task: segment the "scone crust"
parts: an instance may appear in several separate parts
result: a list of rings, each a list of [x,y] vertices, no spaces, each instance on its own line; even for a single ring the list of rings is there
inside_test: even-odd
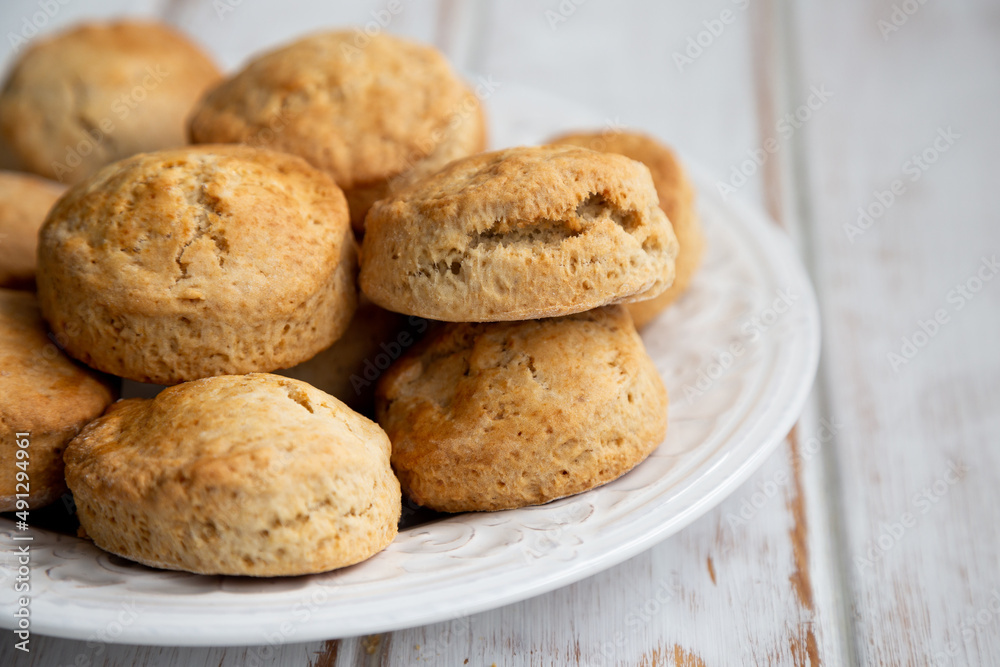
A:
[[[0,171],[0,287],[19,289],[33,289],[35,284],[35,273],[38,232],[47,214],[55,202],[65,192],[65,187],[60,184],[25,173]]]
[[[375,202],[399,191],[410,185],[439,171],[452,161],[484,151],[488,143],[485,115],[478,98],[471,90],[467,90],[462,103],[444,131],[441,140],[430,154],[416,161],[405,170],[387,179],[365,184],[357,184],[345,191],[351,215],[352,226],[359,237],[364,234],[364,222],[368,212]]]
[[[170,384],[214,375],[266,371],[293,366],[332,344],[346,328],[356,306],[356,248],[342,191],[325,175],[294,156],[249,147],[209,145],[138,155],[110,166],[66,194],[51,212],[40,233],[38,291],[43,314],[56,334],[66,334],[66,350],[73,356],[102,371],[143,382]]]
[[[0,95],[0,135],[22,169],[65,183],[76,183],[92,175],[102,166],[139,152],[182,146],[187,142],[185,124],[190,111],[206,89],[218,82],[220,72],[208,56],[184,36],[162,23],[119,21],[107,23],[88,23],[46,39],[33,42],[15,64]],[[96,141],[90,137],[96,130],[100,136]]]
[[[672,285],[656,298],[627,304],[637,327],[642,328],[686,291],[701,261],[704,248],[704,238],[695,207],[695,192],[683,166],[673,151],[648,135],[630,131],[601,132],[568,134],[554,139],[553,144],[579,146],[595,150],[619,154],[641,162],[649,168],[658,194],[660,205],[672,224],[679,246],[676,262],[676,276]]]
[[[344,334],[331,346],[310,359],[291,368],[276,373],[303,381],[337,398],[354,410],[367,416],[374,415],[375,386],[383,371],[404,352],[416,343],[428,326],[426,321],[412,316],[408,317],[383,309],[363,299]]]
[[[76,502],[78,517],[88,536],[101,548],[148,566],[200,573],[259,576],[297,575],[320,572],[360,562],[384,548],[395,538],[401,507],[400,487],[389,466],[389,442],[382,429],[333,398],[303,382],[266,374],[209,378],[166,389],[154,399],[131,399],[119,402],[72,441],[66,451],[66,478]]]
[[[67,444],[87,423],[101,415],[106,407],[117,397],[109,380],[72,361],[58,349],[58,340],[49,338],[35,299],[32,293],[0,289],[0,429],[0,511],[13,511],[16,507],[16,493],[24,490],[16,488],[17,457],[16,433],[29,433],[28,460],[29,508],[41,507],[59,498],[66,490],[63,472],[63,452]]]
[[[245,143],[264,145],[301,156],[316,167],[329,173],[348,196],[356,226],[360,229],[367,206],[388,191],[388,180],[417,168],[426,169],[425,160],[436,169],[452,159],[482,149],[483,127],[479,101],[455,75],[442,55],[433,48],[385,34],[374,35],[362,48],[357,45],[358,34],[350,30],[313,34],[252,60],[245,68],[207,94],[193,114],[189,125],[192,142]]]
[[[367,216],[360,282],[364,295],[387,309],[437,320],[465,322],[518,320],[565,315],[610,304],[653,298],[672,284],[677,243],[670,225],[659,206],[648,168],[622,156],[573,147],[518,147],[474,156],[453,162],[441,171],[376,204]]]
[[[378,420],[392,441],[392,463],[405,493],[424,506],[447,512],[508,509],[541,503],[590,489],[619,477],[646,458],[661,443],[667,428],[667,392],[623,306],[612,306],[560,318],[508,323],[443,325],[384,375],[377,392]]]

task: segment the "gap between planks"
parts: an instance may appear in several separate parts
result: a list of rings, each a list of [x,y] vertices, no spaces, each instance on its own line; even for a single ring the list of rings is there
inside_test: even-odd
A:
[[[756,25],[753,32],[759,127],[763,139],[778,120],[777,107],[789,107],[806,97],[808,83],[799,67],[801,47],[796,30],[795,4],[762,0],[763,10],[755,12]],[[814,287],[821,316],[829,312],[816,269],[817,246],[814,231],[815,217],[807,191],[809,166],[804,132],[796,132],[790,139],[788,160],[769,160],[763,171],[765,200],[768,211],[793,238]],[[844,550],[847,535],[842,522],[842,490],[835,453],[837,438],[835,433],[820,449],[818,489],[813,498],[823,498],[822,516],[825,526],[813,526],[811,530],[827,530],[831,536],[829,557],[831,561],[833,589],[829,607],[822,610],[835,615],[827,624],[835,633],[826,641],[836,647],[833,655],[824,656],[838,664],[859,665],[855,649],[853,619],[845,601],[851,599],[851,580],[847,565],[848,557]],[[797,423],[789,435],[794,490],[790,508],[795,523],[790,531],[799,581],[792,582],[801,600],[810,610],[813,622],[817,621],[814,583],[809,575],[808,530]],[[831,419],[832,410],[829,400],[826,355],[821,354],[811,402],[820,418]],[[797,658],[808,658],[810,664],[821,664],[814,632],[809,629],[804,657],[799,651]],[[803,566],[806,579],[802,581]]]

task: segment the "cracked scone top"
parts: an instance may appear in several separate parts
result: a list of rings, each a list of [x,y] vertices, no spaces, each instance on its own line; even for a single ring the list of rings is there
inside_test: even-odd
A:
[[[293,153],[330,174],[345,191],[356,230],[362,231],[365,214],[373,202],[419,176],[432,173],[453,160],[485,149],[485,124],[478,98],[455,74],[438,50],[387,34],[375,35],[359,47],[356,32],[347,30],[315,33],[257,57],[205,96],[189,120],[192,142],[244,142]]]
[[[94,174],[102,166],[137,153],[180,146],[186,143],[185,123],[189,112],[206,89],[218,81],[220,73],[210,58],[183,35],[164,24],[134,21],[85,23],[51,37],[35,40],[17,59],[0,94],[0,136],[21,168],[65,183],[76,183]]]
[[[42,312],[56,334],[65,334],[65,351],[96,369],[138,381],[171,384],[207,376],[287,368],[307,359],[334,342],[346,328],[356,306],[356,249],[342,192],[327,176],[294,156],[247,147],[207,145],[138,155],[105,168],[91,179],[74,187],[55,207],[40,230],[38,289]]]
[[[549,146],[511,149],[468,157],[378,203],[368,213],[360,279],[363,293],[383,308],[431,319],[456,322],[520,320],[565,315],[606,305],[652,298],[667,289],[673,281],[677,242],[667,218],[657,204],[657,197],[648,168],[623,156],[596,152],[581,148]]]
[[[78,517],[88,536],[102,549],[150,566],[198,573],[259,576],[288,576],[320,572],[360,562],[384,548],[394,539],[401,510],[400,486],[389,465],[389,440],[376,424],[347,408],[343,403],[303,382],[267,374],[212,377],[166,389],[152,400],[132,399],[119,402],[72,441],[66,451],[66,479],[76,501]]]
[[[421,505],[448,512],[506,509],[541,503],[590,489],[619,477],[646,458],[662,442],[667,426],[667,392],[624,307],[611,306],[564,317],[518,322],[445,324],[385,372],[377,388],[377,417],[392,442],[392,463],[405,493]]]
[[[552,139],[551,144],[573,145],[622,155],[641,162],[649,168],[658,194],[660,205],[670,221],[678,241],[679,248],[676,260],[676,276],[671,287],[655,298],[627,304],[637,328],[642,328],[679,297],[687,288],[700,263],[704,247],[704,240],[694,203],[695,192],[683,166],[674,152],[652,137],[636,132],[622,131],[602,132],[568,134]]]

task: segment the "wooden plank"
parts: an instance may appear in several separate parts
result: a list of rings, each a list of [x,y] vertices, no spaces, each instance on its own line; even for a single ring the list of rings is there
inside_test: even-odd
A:
[[[728,664],[738,660],[777,664],[841,664],[838,589],[828,527],[834,523],[823,491],[828,480],[823,465],[828,447],[812,448],[822,434],[817,416],[805,420],[797,432],[756,475],[721,506],[677,536],[615,568],[553,593],[473,617],[376,637],[282,646],[269,655],[261,648],[184,649],[108,646],[93,664],[188,664],[192,665],[299,664],[327,665],[394,664],[570,664]],[[762,48],[780,35],[767,32],[773,6],[730,2],[674,8],[649,1],[628,6],[595,0],[582,4],[509,2],[498,5],[444,1],[439,15],[426,6],[405,12],[387,28],[440,44],[464,70],[546,90],[597,110],[608,122],[645,129],[697,157],[721,182],[762,142],[792,99],[774,61],[781,57]],[[219,18],[209,4],[177,2],[164,7],[168,18],[211,47],[226,66],[235,66],[249,53],[325,24],[366,21],[377,2],[350,8],[302,1],[270,9],[246,1]],[[738,188],[738,196],[764,204],[795,229],[791,150],[782,149],[768,166]],[[85,643],[42,639],[33,664],[72,664],[77,655],[92,650]],[[673,57],[729,10],[732,18],[691,63],[678,65]],[[0,664],[8,664],[9,651],[0,650]]]
[[[1000,653],[1000,555],[997,429],[1000,417],[1000,352],[995,344],[1000,325],[1000,280],[978,282],[978,273],[1000,248],[1000,233],[992,200],[996,151],[1000,150],[995,112],[1000,98],[1000,45],[995,2],[930,3],[886,2],[871,3],[803,3],[796,22],[803,85],[823,84],[836,93],[822,114],[804,128],[806,185],[815,222],[812,242],[825,317],[825,364],[831,409],[844,422],[836,441],[836,477],[843,509],[842,551],[849,575],[854,660],[861,664],[993,664]]]

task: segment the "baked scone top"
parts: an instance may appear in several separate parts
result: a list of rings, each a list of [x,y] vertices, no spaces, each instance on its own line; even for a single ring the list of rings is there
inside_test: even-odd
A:
[[[313,573],[357,563],[384,548],[396,535],[401,506],[399,485],[390,468],[388,438],[377,425],[306,383],[266,374],[217,376],[168,388],[151,400],[131,399],[115,404],[104,416],[88,425],[66,448],[66,482],[75,495],[81,525],[100,548],[149,565],[208,574],[282,576]]]
[[[367,215],[361,281],[365,294],[383,307],[429,318],[456,321],[516,320],[569,314],[612,303],[651,298],[668,288],[673,279],[677,242],[669,222],[659,206],[648,168],[626,157],[567,146],[517,147],[456,160],[443,170],[377,203]]]
[[[58,338],[49,338],[34,295],[30,293],[0,289],[0,422],[11,431],[27,430],[39,435],[81,423],[99,414],[115,397],[114,391],[105,379],[73,361],[58,349]]]
[[[686,290],[701,261],[704,248],[704,239],[695,207],[695,192],[683,166],[673,151],[652,137],[633,131],[598,132],[567,134],[552,140],[552,144],[581,146],[595,150],[620,154],[643,163],[649,168],[657,191],[661,207],[672,224],[679,246],[676,262],[676,274],[674,284],[656,298],[627,304],[637,327],[642,328]]]
[[[551,144],[574,145],[598,151],[620,154],[643,163],[649,168],[659,199],[660,204],[670,220],[675,223],[679,217],[690,215],[694,197],[694,191],[683,167],[673,152],[653,138],[639,132],[627,131],[576,133],[559,136],[552,140]]]
[[[33,43],[17,60],[0,94],[0,132],[26,170],[65,182],[77,182],[94,173],[100,166],[140,151],[167,148],[184,143],[186,118],[198,97],[221,76],[213,61],[186,37],[164,24],[136,21],[121,21],[106,23],[87,23]]]
[[[171,303],[209,301],[252,318],[264,318],[289,313],[299,305],[302,295],[316,292],[338,265],[346,244],[353,247],[344,195],[328,177],[295,156],[237,145],[206,145],[137,155],[104,168],[90,180],[76,186],[54,207],[40,233],[40,262],[88,293],[140,315],[157,315],[175,308]],[[49,296],[73,299],[69,294]]]
[[[433,151],[446,135],[447,126],[461,113],[467,91],[440,53],[432,48],[380,33],[359,47],[355,31],[342,31],[314,34],[254,59],[241,71],[207,94],[190,121],[190,134],[194,142],[240,142],[259,143],[304,157],[309,163],[331,174],[341,187],[349,188],[387,178],[406,170]]]
[[[386,466],[390,452],[388,439],[378,425],[346,407],[343,403],[301,381],[259,373],[240,376],[217,376],[169,387],[152,399],[126,399],[115,404],[102,419],[88,426],[67,450],[67,462],[77,476],[88,476],[88,487],[98,490],[105,485],[118,501],[125,495],[134,495],[134,501],[142,501],[147,490],[167,484],[177,492],[193,493],[199,487],[234,487],[261,498],[268,489],[285,496],[314,491],[287,487],[288,473],[298,471],[297,481],[313,478],[319,483],[330,475],[350,475]],[[318,490],[320,495],[329,494],[329,488]]]

